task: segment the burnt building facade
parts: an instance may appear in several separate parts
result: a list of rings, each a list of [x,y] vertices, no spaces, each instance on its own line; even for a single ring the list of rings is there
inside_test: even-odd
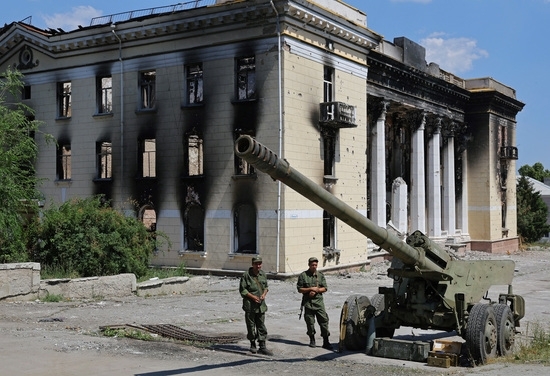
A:
[[[425,62],[423,48],[404,37],[390,43],[366,26],[366,14],[339,1],[275,0],[221,1],[209,0],[106,16],[73,31],[42,30],[18,21],[4,27],[0,33],[0,69],[15,68],[24,74],[25,85],[21,100],[35,110],[35,118],[45,123],[42,130],[56,137],[56,146],[37,139],[39,150],[37,173],[44,181],[40,188],[47,202],[63,202],[71,198],[102,194],[119,210],[138,217],[153,231],[162,231],[171,238],[172,247],[156,251],[152,263],[216,271],[246,269],[255,253],[263,255],[266,272],[294,274],[302,270],[311,256],[319,257],[325,269],[365,265],[380,253],[366,238],[290,189],[265,176],[234,155],[234,141],[242,134],[251,135],[289,161],[294,167],[376,223],[403,233],[419,229],[437,241],[493,251],[517,247],[515,220],[515,116],[522,107],[513,90],[491,79],[464,80]]]

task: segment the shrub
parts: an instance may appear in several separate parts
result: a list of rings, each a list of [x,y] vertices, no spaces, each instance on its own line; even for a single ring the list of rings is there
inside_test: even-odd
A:
[[[34,254],[34,261],[41,263],[45,269],[52,269],[64,270],[82,277],[102,275],[112,275],[122,273],[134,273],[138,277],[146,274],[151,254],[158,246],[157,242],[166,240],[166,236],[161,233],[148,231],[141,221],[135,218],[125,216],[108,205],[100,195],[85,199],[74,199],[59,206],[55,206],[45,211],[38,232],[39,239]]]

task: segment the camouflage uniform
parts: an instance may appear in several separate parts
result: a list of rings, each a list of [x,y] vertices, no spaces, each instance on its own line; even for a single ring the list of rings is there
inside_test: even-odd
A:
[[[314,336],[316,332],[315,327],[315,319],[317,318],[321,331],[321,336],[324,338],[330,336],[329,327],[329,318],[326,312],[322,293],[319,293],[312,297],[307,294],[303,294],[303,298],[302,303],[304,307],[304,319],[306,323],[308,337]],[[297,284],[297,289],[311,287],[323,287],[327,288],[326,280],[322,272],[317,271],[314,275],[309,269],[300,274]]]

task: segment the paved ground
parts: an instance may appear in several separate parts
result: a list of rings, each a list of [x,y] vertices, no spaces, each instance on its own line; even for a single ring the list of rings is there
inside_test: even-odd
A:
[[[207,375],[238,375],[293,374],[338,375],[358,374],[381,375],[455,375],[476,374],[492,376],[501,375],[536,375],[547,374],[549,369],[540,365],[517,365],[497,363],[475,368],[456,367],[445,369],[430,367],[423,363],[379,358],[351,352],[330,352],[321,348],[309,349],[303,320],[298,320],[300,297],[295,288],[295,280],[283,281],[270,281],[270,291],[267,297],[268,306],[267,325],[269,333],[268,345],[275,354],[272,358],[247,354],[248,342],[244,339],[245,329],[237,278],[204,277],[198,276],[189,280],[194,286],[193,293],[152,298],[131,296],[116,300],[97,300],[53,303],[31,302],[0,302],[0,375],[39,375],[43,376],[84,375],[128,375],[161,376],[190,374]],[[527,338],[535,325],[547,325],[550,321],[550,251],[527,251],[508,256],[516,261],[515,293],[524,296],[528,312],[522,323],[520,339]],[[194,332],[209,335],[241,335],[243,339],[234,345],[220,345],[214,349],[191,346],[178,342],[162,340],[152,342],[102,336],[99,327],[120,324],[173,324]],[[385,276],[386,265],[377,265],[367,272],[327,276],[330,291],[324,296],[331,321],[332,343],[336,345],[338,338],[338,324],[341,306],[350,294],[359,293],[369,296],[377,292],[378,286],[392,284]],[[429,339],[443,335],[409,328],[400,328],[395,338]],[[498,257],[469,252],[467,258]],[[494,299],[500,290],[495,289],[491,294]]]

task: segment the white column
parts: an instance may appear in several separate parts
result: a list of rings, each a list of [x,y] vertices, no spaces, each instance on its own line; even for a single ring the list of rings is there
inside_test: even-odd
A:
[[[423,116],[420,125],[416,131],[414,131],[411,137],[411,189],[410,206],[411,230],[418,230],[422,232],[426,232],[426,222],[425,179],[424,139],[425,121],[425,116]]]
[[[441,237],[441,182],[440,159],[440,135],[441,127],[439,121],[439,119],[433,134],[428,143],[428,149],[427,153],[428,157],[427,170],[427,181],[428,197],[427,201],[428,217],[428,229],[427,233],[429,237]]]
[[[372,134],[371,171],[371,193],[370,197],[371,205],[371,220],[380,227],[386,228],[386,171],[385,152],[386,148],[385,143],[385,124],[387,109],[387,102],[381,102],[381,112],[372,130]]]
[[[455,183],[454,142],[454,138],[452,135],[448,137],[446,145],[445,144],[442,157],[443,159],[443,208],[442,206],[443,229],[447,231],[447,236],[454,237],[456,230],[456,206]]]
[[[468,209],[468,184],[467,161],[467,149],[462,154],[462,194],[457,204],[459,212],[457,217],[459,221],[458,226],[461,231],[462,237],[462,241],[469,240],[468,217],[469,214]]]
[[[391,200],[392,204],[391,221],[397,231],[403,235],[407,234],[408,229],[407,212],[407,184],[401,177],[397,177],[394,181],[392,185],[392,196]]]

